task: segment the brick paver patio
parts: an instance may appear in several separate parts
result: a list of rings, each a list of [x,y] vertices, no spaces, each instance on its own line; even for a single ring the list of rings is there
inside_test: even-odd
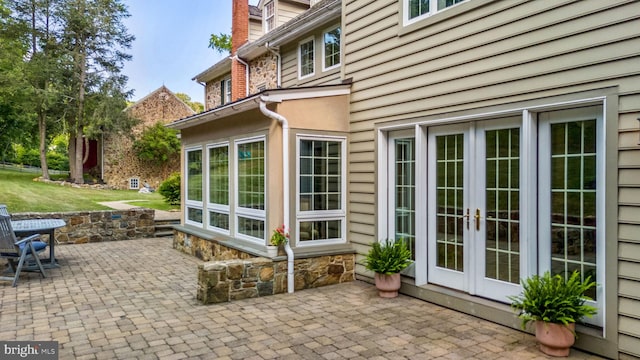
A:
[[[380,299],[372,285],[356,282],[219,305],[200,306],[195,300],[197,265],[200,261],[171,249],[170,238],[59,246],[57,250],[62,267],[49,271],[46,280],[33,273],[22,276],[16,289],[7,282],[0,282],[0,340],[54,340],[59,342],[61,359],[344,359],[547,359],[536,348],[533,336],[402,295],[395,299]],[[572,349],[572,359],[599,359]]]

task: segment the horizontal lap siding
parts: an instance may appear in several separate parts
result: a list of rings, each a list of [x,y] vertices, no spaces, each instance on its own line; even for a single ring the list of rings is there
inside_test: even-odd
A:
[[[376,212],[375,125],[410,119],[503,104],[608,87],[617,87],[619,115],[617,120],[619,131],[618,162],[619,306],[619,347],[622,354],[640,356],[640,234],[640,143],[637,119],[640,111],[640,1],[495,1],[403,34],[399,23],[399,0],[343,0],[345,61],[344,77],[353,79],[351,99],[351,139],[349,169],[350,185],[349,232],[360,254],[366,253],[368,236],[375,236]]]

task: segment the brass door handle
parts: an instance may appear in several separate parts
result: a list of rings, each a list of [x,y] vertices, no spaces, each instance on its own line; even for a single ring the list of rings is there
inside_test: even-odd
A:
[[[474,215],[476,227],[477,232],[478,231],[480,231],[480,209],[476,209],[475,216]]]

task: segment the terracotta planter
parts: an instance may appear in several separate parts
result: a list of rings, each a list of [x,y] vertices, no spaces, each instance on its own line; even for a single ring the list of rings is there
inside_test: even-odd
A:
[[[567,325],[553,323],[549,323],[541,321],[536,321],[536,337],[540,345],[540,350],[547,355],[559,357],[567,357],[570,352],[570,347],[575,343],[575,323],[571,323]]]
[[[380,274],[376,273],[375,276],[375,284],[379,292],[379,296],[385,298],[393,298],[398,296],[398,291],[401,286],[401,277],[399,273],[391,275]]]

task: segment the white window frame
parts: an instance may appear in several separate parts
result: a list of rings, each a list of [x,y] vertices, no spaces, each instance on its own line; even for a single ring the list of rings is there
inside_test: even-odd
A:
[[[276,19],[275,15],[276,11],[275,6],[275,1],[268,1],[264,6],[264,32],[265,34],[272,30],[276,27]],[[271,8],[271,14],[269,14],[269,8]],[[272,22],[270,25],[270,21]]]
[[[297,49],[298,57],[298,78],[300,80],[312,77],[315,75],[315,65],[316,60],[315,51],[316,44],[315,43],[315,37],[311,36],[302,40],[298,44],[298,51]],[[313,61],[311,63],[313,68],[311,73],[303,75],[302,70],[302,45],[308,43],[311,42],[313,48],[311,53],[313,57]]]
[[[205,193],[207,200],[207,205],[206,218],[207,229],[227,235],[230,235],[234,225],[234,219],[231,214],[230,208],[231,204],[231,196],[232,192],[235,188],[235,184],[231,180],[232,163],[235,158],[232,155],[231,147],[228,141],[222,142],[206,145],[206,174]],[[228,200],[228,205],[214,203],[210,202],[210,150],[216,148],[220,148],[222,147],[226,147],[228,156],[228,172],[227,174],[229,187]],[[210,222],[210,210],[218,213],[225,214],[229,217],[229,229],[226,229],[213,226]]]
[[[403,25],[406,26],[422,20],[427,18],[437,13],[442,12],[448,10],[465,2],[469,0],[465,0],[459,3],[450,6],[440,10],[437,9],[437,4],[438,0],[429,0],[429,11],[428,11],[421,15],[417,16],[413,18],[409,18],[409,0],[402,0],[403,20]]]
[[[133,177],[129,178],[129,189],[134,190],[139,190],[140,188],[140,178],[138,177]]]
[[[184,210],[184,214],[185,224],[193,225],[195,226],[202,227],[206,221],[203,203],[205,195],[203,188],[202,190],[202,201],[191,200],[188,198],[189,180],[188,174],[189,170],[189,153],[195,151],[200,151],[203,153],[204,151],[202,146],[195,146],[193,147],[185,148],[184,176],[184,201],[185,205]],[[193,221],[189,219],[189,208],[193,208],[202,212],[202,222],[200,223]],[[204,166],[203,162],[205,157],[201,154],[201,161],[203,168]],[[202,173],[204,179],[205,174],[204,168]]]
[[[265,134],[246,138],[238,139],[233,142],[233,167],[234,179],[233,184],[235,188],[233,197],[234,201],[233,206],[234,237],[247,240],[264,246],[266,240],[270,235],[266,220],[266,211],[268,208],[268,199],[267,194],[268,190],[267,177],[267,161],[268,157],[267,150],[267,140]],[[257,142],[263,141],[264,163],[264,172],[263,176],[264,180],[264,210],[250,209],[239,206],[239,185],[238,162],[239,158],[238,153],[238,145]],[[238,228],[239,224],[239,217],[257,220],[264,222],[264,238],[258,238],[240,233]]]
[[[223,100],[224,100],[221,105],[223,105],[231,102],[232,95],[231,90],[231,78],[225,78],[222,82],[223,85],[221,91]]]
[[[328,71],[337,68],[341,66],[342,56],[342,41],[341,36],[342,38],[341,26],[337,25],[330,28],[324,31],[322,35],[322,71]],[[339,59],[338,63],[332,65],[328,67],[326,65],[326,45],[325,36],[330,32],[335,30],[340,28],[340,36],[338,40],[339,41],[338,46],[338,53]]]
[[[302,247],[323,245],[330,244],[339,244],[346,243],[346,185],[347,183],[346,174],[347,169],[346,164],[346,137],[340,136],[308,135],[300,134],[296,136],[296,200],[296,238],[295,240],[296,246]],[[321,141],[330,142],[340,142],[341,158],[340,170],[341,172],[340,185],[341,197],[340,201],[341,205],[339,210],[305,211],[300,211],[300,195],[301,191],[300,184],[300,144],[301,140]],[[300,241],[300,223],[308,221],[341,221],[341,234],[340,238]]]

